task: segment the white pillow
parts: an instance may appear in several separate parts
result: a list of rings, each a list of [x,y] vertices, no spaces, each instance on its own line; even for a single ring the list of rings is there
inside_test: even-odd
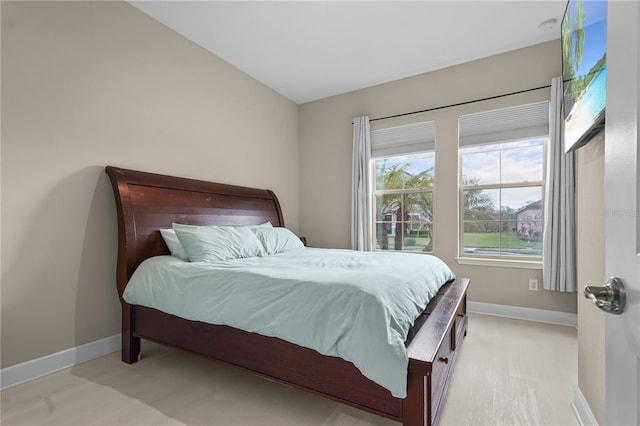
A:
[[[165,243],[170,251],[171,255],[179,258],[183,260],[189,260],[186,252],[180,241],[177,236],[174,229],[170,228],[166,229],[159,229]],[[270,221],[257,225],[243,225],[238,227],[256,228],[263,227],[268,228],[272,228],[273,226]]]
[[[172,256],[178,257],[183,260],[188,260],[188,257],[174,230],[172,229],[160,229],[160,232]]]
[[[260,242],[249,227],[213,226],[198,226],[178,224],[174,223],[173,227],[188,257],[191,262],[212,261],[219,261],[240,258],[262,256],[264,252]]]
[[[283,227],[274,227],[270,228],[255,228],[252,230],[262,244],[264,250],[267,255],[275,254],[304,248],[305,246],[298,236],[288,229]]]

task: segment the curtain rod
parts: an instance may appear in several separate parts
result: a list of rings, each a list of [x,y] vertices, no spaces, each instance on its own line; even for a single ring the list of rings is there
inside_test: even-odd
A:
[[[504,94],[483,98],[437,107],[416,111],[399,114],[371,119],[369,120],[370,122],[400,117],[410,115],[432,111],[442,109],[464,105],[482,101],[490,100],[499,98],[528,92],[548,88],[552,85],[547,85],[538,87]]]

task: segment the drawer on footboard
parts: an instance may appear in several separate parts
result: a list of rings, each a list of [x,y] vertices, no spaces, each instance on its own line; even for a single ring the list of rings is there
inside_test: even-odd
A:
[[[454,326],[447,331],[447,332],[437,353],[432,365],[431,382],[430,380],[431,392],[431,406],[432,420],[435,424],[435,419],[439,411],[439,409],[446,387],[451,368],[453,364],[453,353],[455,341]]]
[[[464,303],[459,306],[435,356],[432,363],[430,382],[431,406],[431,424],[436,424],[441,410],[444,398],[446,394],[453,366],[457,357],[457,353],[458,347],[466,333],[467,325],[466,306]]]
[[[454,321],[455,322],[454,329],[455,331],[452,336],[452,349],[455,350],[462,339],[466,334],[467,325],[466,304],[461,304],[458,309]]]

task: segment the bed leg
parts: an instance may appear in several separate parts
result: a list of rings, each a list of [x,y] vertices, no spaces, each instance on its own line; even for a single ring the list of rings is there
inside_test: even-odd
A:
[[[128,364],[133,364],[141,359],[140,348],[140,338],[136,337],[126,337],[123,332],[122,341],[122,361]]]
[[[427,382],[424,372],[411,371],[411,367],[408,375],[407,392],[407,398],[404,399],[402,408],[403,426],[431,426],[430,402],[428,396]]]
[[[132,364],[140,360],[140,338],[133,335],[134,314],[132,306],[122,302],[122,350],[121,348],[122,361],[128,364]]]

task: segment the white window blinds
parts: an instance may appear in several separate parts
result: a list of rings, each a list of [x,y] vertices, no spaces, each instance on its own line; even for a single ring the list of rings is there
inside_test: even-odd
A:
[[[376,130],[371,132],[371,157],[376,158],[415,153],[433,151],[435,142],[435,121],[430,121]]]
[[[459,147],[465,147],[493,143],[499,143],[521,139],[547,137],[549,133],[549,101],[528,104],[465,115],[459,117]]]

